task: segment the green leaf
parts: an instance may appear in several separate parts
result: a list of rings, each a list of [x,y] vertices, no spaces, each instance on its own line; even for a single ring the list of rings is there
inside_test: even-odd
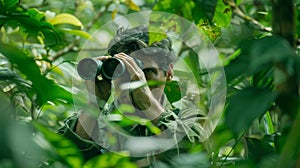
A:
[[[259,70],[269,64],[270,64],[283,61],[290,57],[295,55],[295,53],[293,49],[288,42],[284,39],[278,36],[270,36],[261,39],[257,39],[245,41],[241,43],[240,48],[241,46],[241,55],[248,63],[249,64],[248,69],[249,72],[254,72]]]
[[[59,44],[62,40],[60,35],[54,28],[51,24],[45,21],[44,17],[45,17],[44,13],[40,12],[39,11],[35,9],[31,9],[24,13],[11,13],[11,14],[7,16],[8,24],[10,26],[16,23],[17,22],[16,26],[20,26],[22,32],[23,31],[30,36],[37,37],[42,37],[45,41],[46,45],[48,45]]]
[[[138,167],[134,164],[130,162],[129,157],[125,156],[121,156],[126,154],[119,155],[121,154],[110,153],[106,153],[101,155],[100,155],[89,160],[84,164],[83,168],[111,168],[115,167],[130,168],[136,168]]]
[[[298,81],[300,81],[300,56],[297,56],[295,59],[295,66],[296,64],[295,69],[297,76]],[[298,55],[300,55],[299,52]]]
[[[51,149],[54,150],[49,152],[54,152],[54,157],[58,157],[54,159],[56,159],[72,168],[81,168],[83,163],[83,157],[81,153],[75,144],[74,144],[69,140],[61,135],[50,131],[45,127],[37,123],[34,123],[34,125],[38,130],[45,138],[51,145]]]
[[[226,76],[226,80],[229,84],[230,83],[236,78],[245,75],[248,71],[247,72],[249,64],[249,62],[247,58],[245,59],[242,58],[244,57],[239,57],[233,60],[226,66],[224,68]]]
[[[218,0],[217,5],[215,11],[214,18],[213,16],[213,21],[217,23],[217,25],[221,26],[222,27],[226,27],[230,24],[232,13],[230,6],[225,5],[223,1],[224,0]]]
[[[30,56],[18,48],[11,45],[0,43],[0,53],[1,53],[6,57],[7,57],[14,67],[16,67],[20,72],[26,76],[26,78],[32,82],[32,87],[33,91],[37,94],[37,102],[40,106],[47,102],[48,101],[57,101],[61,99],[71,103],[72,99],[72,94],[61,87],[54,83],[54,81],[50,80],[44,76],[42,76],[39,68],[35,62],[35,60]]]
[[[173,81],[171,82],[166,83],[164,90],[164,94],[165,93],[167,97],[170,102],[171,103],[175,102],[181,99],[183,97],[181,96],[186,94],[182,92],[186,92],[181,89],[183,89],[180,85],[178,81]]]
[[[198,8],[199,8],[203,11],[204,11],[204,13],[206,17],[209,21],[212,21],[214,16],[217,5],[218,0],[208,0],[210,1],[204,0],[195,0],[196,3]],[[198,10],[200,9],[196,9]]]
[[[8,10],[16,6],[17,5],[19,1],[17,0],[1,0],[0,3],[0,9],[3,10],[3,9]]]
[[[265,89],[253,88],[246,88],[246,89],[239,91],[237,94],[233,95],[229,101],[227,108],[226,106],[225,119],[226,123],[228,126],[236,135],[245,130],[250,126],[254,119],[255,119],[263,115],[268,109],[272,104],[277,96],[277,94]]]
[[[31,86],[29,82],[20,77],[19,74],[18,74],[15,72],[5,68],[0,68],[0,80],[11,81],[16,84],[22,86],[30,88],[30,86]]]
[[[185,62],[192,71],[194,76],[196,79],[198,86],[201,86],[201,72],[202,72],[200,68],[200,64],[198,56],[199,55],[192,50],[189,50],[189,52],[188,56],[184,58],[184,60]]]
[[[134,10],[135,11],[140,11],[139,5],[138,7],[135,2],[132,0],[125,0],[125,2],[124,2],[129,8],[130,9]]]
[[[52,18],[47,21],[53,25],[64,24],[68,24],[80,27],[82,28],[83,26],[81,22],[78,18],[73,15],[67,13],[57,14],[54,18]]]
[[[235,0],[235,2],[237,6],[241,4],[240,3],[243,1],[241,0]]]
[[[260,162],[263,159],[267,156],[273,154],[275,154],[275,151],[273,147],[268,143],[262,140],[257,139],[255,138],[251,138],[247,137],[246,139],[248,155],[249,159],[253,160],[256,163]]]
[[[60,29],[61,31],[68,34],[72,34],[75,35],[80,36],[87,39],[91,38],[91,35],[88,33],[80,30],[66,29]]]
[[[182,154],[176,157],[172,157],[170,162],[172,166],[172,167],[176,167],[193,168],[209,168],[210,166],[209,160],[206,154],[204,153],[195,153],[191,154]]]
[[[260,39],[254,39],[241,42],[240,47],[241,53],[226,66],[225,65],[226,78],[229,82],[239,76],[247,75],[251,75],[256,73],[260,74],[265,72],[266,76],[262,76],[259,78],[272,83],[269,73],[267,75],[267,71],[274,63],[284,61],[296,55],[293,49],[286,40],[280,37],[275,36],[271,36]]]
[[[192,16],[193,9],[195,5],[193,1],[189,0],[186,0],[182,7],[181,8],[181,12],[184,18],[191,20],[193,20],[193,14]]]
[[[296,29],[297,37],[299,37],[300,35],[300,11],[299,13],[300,9],[300,3],[298,0],[298,4],[294,6],[296,6],[296,12],[297,10],[296,15]]]
[[[149,32],[149,45],[154,44],[152,43],[158,42],[166,38],[168,36],[165,34],[154,32]]]
[[[39,21],[41,21],[45,20],[45,13],[41,12],[37,9],[36,8],[32,8],[27,11],[27,12],[30,17],[35,19]]]
[[[185,0],[179,0],[175,1],[171,0],[159,0],[155,5],[153,8],[154,11],[161,11],[171,13],[178,13],[179,10],[180,12],[182,5],[183,7],[184,1]]]

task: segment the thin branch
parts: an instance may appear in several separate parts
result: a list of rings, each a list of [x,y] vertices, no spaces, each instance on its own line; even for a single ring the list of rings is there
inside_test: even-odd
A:
[[[79,48],[79,42],[78,44],[79,38],[75,38],[75,40],[66,47],[56,53],[56,55],[51,58],[52,61],[56,60],[61,57],[70,52],[76,52],[79,50],[74,48]],[[96,14],[94,18],[88,23],[85,29],[86,33],[87,32],[91,29],[92,25],[94,25],[99,19],[102,15],[102,14],[106,12],[108,7],[114,2],[110,1],[105,5],[104,11],[103,8],[101,8],[99,10]]]
[[[234,14],[235,14],[239,17],[246,21],[250,22],[259,28],[261,31],[270,32],[272,31],[272,28],[268,27],[266,27],[253,18],[245,14],[235,3],[236,2],[224,0],[223,2],[227,5],[229,5],[233,10]]]
[[[57,54],[50,59],[50,60],[54,61],[66,54],[70,52],[74,52],[79,51],[74,49],[78,46],[76,45],[77,43],[77,39],[76,39],[66,47],[56,53]]]
[[[90,20],[92,21],[88,23],[86,27],[86,31],[89,31],[91,29],[92,25],[93,25],[97,22],[104,12],[107,12],[108,7],[113,3],[113,1],[109,1],[105,6],[104,11],[101,7],[99,10],[96,14],[94,18],[92,19],[94,20]]]
[[[245,130],[243,133],[238,139],[231,149],[222,161],[220,166],[218,167],[221,168],[222,168],[224,164],[227,160],[230,155],[241,141],[242,139],[242,137],[243,139],[246,132]]]

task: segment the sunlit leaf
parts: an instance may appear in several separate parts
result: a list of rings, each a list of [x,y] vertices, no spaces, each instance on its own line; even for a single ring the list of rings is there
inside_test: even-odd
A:
[[[161,133],[161,131],[158,127],[151,123],[153,122],[150,121],[146,123],[146,127],[153,133],[157,135]]]
[[[131,9],[135,11],[140,11],[139,5],[138,7],[133,0],[125,0],[125,4]]]
[[[160,41],[166,38],[168,36],[165,34],[154,32],[149,32],[149,45],[154,44],[152,43]]]
[[[54,25],[63,24],[68,24],[80,27],[84,27],[83,26],[81,22],[78,18],[73,15],[67,13],[57,14],[54,18],[49,19],[48,22]]]
[[[236,134],[238,134],[247,129],[255,119],[262,116],[268,109],[272,104],[276,98],[277,94],[265,89],[253,88],[248,88],[238,92],[238,93],[233,96],[232,96],[226,109],[225,117],[226,123],[231,130]]]
[[[45,13],[41,12],[38,10],[34,8],[32,8],[27,11],[27,12],[31,18],[35,18],[35,19],[40,21],[44,20],[46,16]]]
[[[128,168],[137,168],[137,166],[129,161],[129,157],[123,155],[112,153],[107,153],[93,158],[88,161],[84,164],[83,168],[96,168],[94,167],[101,168],[117,167]]]
[[[45,138],[51,145],[52,148],[57,156],[56,160],[57,159],[69,166],[75,168],[81,168],[83,163],[83,158],[81,153],[77,147],[69,140],[61,135],[50,131],[45,127],[39,124],[35,123],[34,125]]]
[[[174,13],[179,12],[177,11],[182,9],[181,8],[183,5],[184,1],[182,0],[175,1],[169,0],[159,0],[155,5],[153,8],[154,11],[161,11],[165,12]]]
[[[193,1],[189,0],[186,0],[181,9],[182,14],[184,18],[191,20],[195,20],[193,18],[193,14],[192,12],[195,5]]]
[[[226,6],[222,0],[218,0],[214,15],[213,20],[215,22],[220,26],[223,27],[225,27],[229,25],[231,20],[232,12],[230,6]]]
[[[60,35],[50,23],[45,21],[45,14],[42,12],[40,12],[36,9],[31,9],[26,12],[22,13],[14,13],[10,15],[6,16],[6,20],[8,20],[8,25],[12,26],[16,26],[20,27],[20,31],[21,31],[27,35],[29,35],[26,37],[34,37],[36,38],[45,40],[45,44],[47,45],[51,45],[60,43],[62,40]]]
[[[115,18],[118,12],[118,9],[117,8],[113,10],[111,14],[112,18],[112,19],[116,19]]]
[[[236,5],[241,5],[239,4],[243,1],[241,0],[235,0]]]
[[[68,34],[72,34],[75,35],[80,36],[87,39],[91,38],[91,35],[88,33],[80,30],[66,29],[59,29],[62,31]]]

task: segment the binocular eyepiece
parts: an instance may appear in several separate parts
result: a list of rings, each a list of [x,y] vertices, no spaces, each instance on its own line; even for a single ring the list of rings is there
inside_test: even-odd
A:
[[[79,75],[82,79],[89,80],[95,79],[95,77],[101,74],[104,77],[110,80],[116,79],[123,75],[125,73],[126,67],[125,63],[121,60],[113,57],[103,61],[91,58],[84,58],[80,60],[77,66],[77,71]],[[143,69],[143,63],[139,60],[134,58],[135,61],[140,68]]]

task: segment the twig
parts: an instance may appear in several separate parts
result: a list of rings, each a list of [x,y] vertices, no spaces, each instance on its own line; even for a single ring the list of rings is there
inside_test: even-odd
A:
[[[246,21],[250,22],[256,26],[259,27],[259,28],[261,31],[270,32],[272,31],[272,28],[268,27],[266,27],[253,18],[245,14],[233,1],[223,0],[223,1],[225,4],[230,6],[233,10],[234,14],[235,14],[239,17],[245,20]]]
[[[50,60],[54,61],[61,57],[62,56],[70,52],[76,51],[78,50],[73,49],[77,46],[74,44],[77,44],[77,39],[74,40],[76,41],[74,41],[68,45],[68,46],[57,52],[55,56],[53,56]]]
[[[75,38],[75,40],[66,47],[56,53],[56,55],[51,58],[52,61],[56,60],[66,54],[70,52],[76,51],[74,52],[79,51],[74,49],[77,47],[79,48],[78,44],[79,38]],[[105,7],[104,11],[101,7],[95,16],[91,21],[92,22],[88,23],[85,29],[86,32],[88,32],[91,28],[93,24],[97,22],[104,12],[106,12],[108,7],[114,2],[110,1],[105,5]]]
[[[103,13],[107,11],[108,7],[113,3],[113,1],[109,1],[105,6],[105,9],[104,10],[100,8],[99,10],[93,19],[94,20],[90,20],[92,21],[88,23],[86,27],[86,31],[89,31],[94,23],[96,23],[100,17],[101,17]]]
[[[219,168],[222,168],[224,164],[227,160],[229,156],[233,151],[235,148],[240,142],[244,136],[246,132],[245,130],[243,133],[238,139],[229,152],[225,157],[223,161],[222,159],[221,166],[220,164]]]

